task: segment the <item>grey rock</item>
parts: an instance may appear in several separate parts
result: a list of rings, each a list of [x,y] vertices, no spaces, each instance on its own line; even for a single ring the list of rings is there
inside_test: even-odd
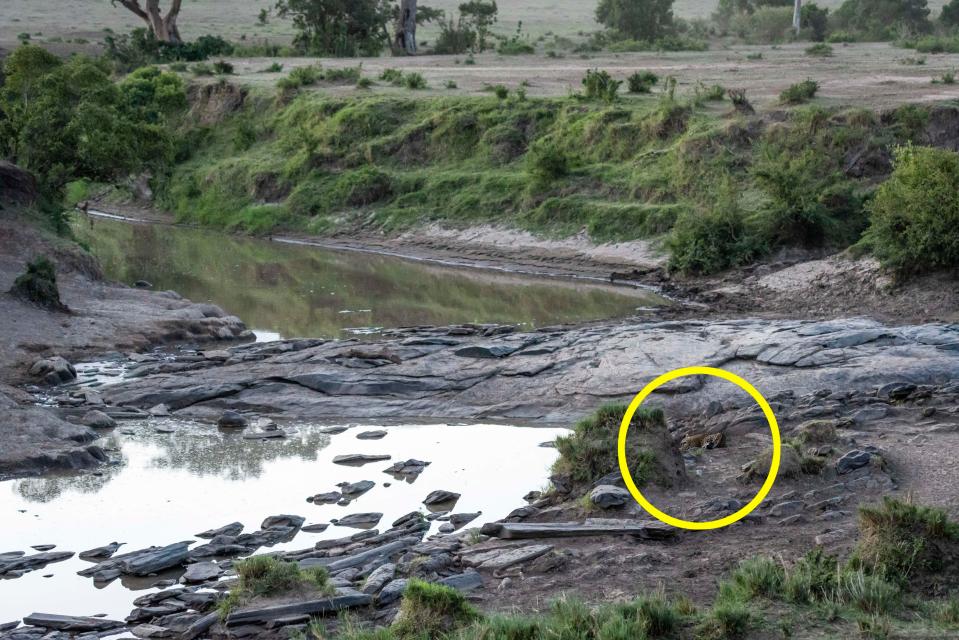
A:
[[[395,579],[385,585],[381,590],[377,598],[377,603],[381,606],[386,606],[400,599],[408,584],[408,579]]]
[[[364,480],[353,483],[346,483],[341,486],[341,490],[344,496],[347,496],[352,498],[360,495],[372,489],[375,485],[374,481],[365,480]]]
[[[458,529],[473,521],[480,516],[483,512],[473,512],[471,513],[455,513],[450,515],[450,524],[456,529]]]
[[[487,570],[500,570],[532,560],[552,550],[552,545],[539,544],[541,545],[527,545],[503,549],[481,550],[463,555],[463,561],[467,566],[476,567]]]
[[[365,431],[357,434],[356,438],[363,440],[376,440],[381,439],[387,435],[387,431],[381,430],[374,430],[370,431]]]
[[[430,462],[423,461],[415,459],[409,459],[407,460],[394,463],[391,467],[387,468],[384,472],[398,477],[414,478],[423,472]]]
[[[91,410],[84,415],[81,421],[84,425],[93,428],[103,428],[101,429],[115,428],[117,424],[115,420],[105,413],[98,410]]]
[[[242,429],[246,427],[248,423],[247,419],[237,412],[232,410],[228,410],[223,412],[217,422],[217,425],[222,428],[237,429]]]
[[[469,591],[483,587],[483,580],[481,575],[476,571],[471,569],[462,573],[443,578],[437,581],[438,583],[455,589],[459,591]]]
[[[6,623],[0,623],[0,633],[4,632],[9,631],[18,627],[20,623],[20,619],[15,621]]]
[[[383,513],[357,513],[347,515],[340,519],[331,520],[336,526],[366,529],[374,527],[383,517]]]
[[[151,624],[142,624],[133,627],[130,631],[136,638],[151,639],[171,638],[174,636],[174,632],[166,628]]]
[[[434,490],[426,496],[422,503],[430,507],[438,505],[446,505],[450,503],[455,503],[461,496],[461,494],[444,490]]]
[[[320,523],[316,524],[312,524],[308,525],[302,527],[301,530],[306,533],[320,533],[325,531],[329,527],[329,523]]]
[[[392,563],[386,563],[374,570],[367,578],[361,590],[364,594],[375,595],[388,583],[393,580],[396,572],[396,565]]]
[[[248,609],[231,613],[226,620],[226,626],[233,627],[245,624],[265,622],[294,615],[304,615],[315,616],[361,606],[366,606],[372,602],[372,597],[350,589],[340,589],[335,596],[291,604],[272,606],[259,609]]]
[[[212,539],[218,536],[236,536],[243,532],[244,526],[241,522],[234,522],[215,529],[211,529],[195,535],[203,539]]]
[[[877,394],[879,398],[887,399],[893,401],[904,400],[917,389],[917,385],[909,382],[896,381],[883,385],[878,389]]]
[[[31,548],[39,552],[45,552],[50,551],[56,548],[56,545],[52,544],[41,544],[39,545],[32,545]]]
[[[362,465],[367,463],[380,461],[389,460],[392,456],[379,454],[375,455],[369,454],[345,454],[336,456],[333,459],[333,463],[337,464],[352,465]]]
[[[628,490],[616,486],[608,485],[601,485],[593,489],[590,495],[590,501],[595,505],[601,508],[605,509],[622,506],[632,499]]]
[[[188,548],[192,542],[179,542],[164,547],[147,550],[122,561],[119,567],[124,573],[141,576],[159,572],[166,569],[178,566],[185,562],[189,556]]]
[[[71,363],[59,356],[39,359],[33,363],[29,370],[29,376],[40,379],[47,384],[54,385],[64,384],[76,380],[76,370]]]
[[[222,570],[218,564],[214,562],[201,562],[188,565],[185,573],[182,577],[183,581],[188,584],[201,583],[209,581],[217,578],[222,574]]]
[[[316,504],[333,504],[339,502],[344,496],[338,491],[333,491],[314,495],[308,500]]]
[[[775,517],[785,517],[794,515],[802,512],[806,505],[801,501],[794,501],[779,502],[770,509],[770,516]]]
[[[847,453],[838,459],[835,464],[837,473],[843,475],[868,465],[872,457],[870,453],[859,450],[854,450]]]
[[[67,616],[54,614],[34,613],[22,619],[24,624],[49,629],[72,632],[93,632],[106,631],[125,626],[125,622],[100,618]]]
[[[284,514],[267,517],[261,524],[261,529],[292,528],[299,529],[305,521],[305,517]]]
[[[31,555],[22,555],[14,557],[10,557],[6,560],[0,560],[0,575],[5,575],[9,577],[16,577],[21,575],[26,572],[41,568],[49,564],[63,561],[72,558],[74,554],[73,552],[44,552]]]

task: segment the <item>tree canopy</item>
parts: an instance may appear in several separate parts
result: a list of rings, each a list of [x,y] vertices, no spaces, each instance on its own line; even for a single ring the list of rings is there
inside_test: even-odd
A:
[[[672,32],[673,26],[672,0],[600,0],[596,12],[597,21],[607,28],[616,32],[623,37],[638,40],[653,41]]]

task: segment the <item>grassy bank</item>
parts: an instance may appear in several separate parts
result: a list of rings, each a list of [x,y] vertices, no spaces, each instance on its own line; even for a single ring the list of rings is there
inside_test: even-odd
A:
[[[876,186],[890,174],[892,151],[900,144],[925,142],[929,109],[909,106],[879,116],[867,111],[802,106],[761,117],[737,115],[727,104],[708,100],[718,90],[680,99],[667,90],[658,95],[622,98],[611,104],[579,98],[533,99],[500,93],[484,97],[427,97],[362,94],[334,98],[318,92],[250,94],[242,108],[213,125],[191,125],[182,133],[178,161],[170,175],[157,180],[161,205],[175,212],[180,220],[261,234],[279,228],[320,234],[360,227],[393,231],[435,221],[454,226],[495,223],[557,237],[585,231],[597,242],[659,237],[671,255],[673,268],[689,272],[712,272],[754,260],[782,246],[844,248],[858,241],[869,224],[867,204]]]

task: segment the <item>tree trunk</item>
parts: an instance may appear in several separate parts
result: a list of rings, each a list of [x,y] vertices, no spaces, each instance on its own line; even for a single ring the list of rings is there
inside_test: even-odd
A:
[[[145,0],[145,6],[141,7],[139,0],[115,0],[114,5],[117,1],[124,7],[142,19],[147,25],[150,31],[158,41],[174,44],[182,43],[177,24],[178,16],[181,8],[182,0],[171,0],[170,7],[165,16],[162,14],[159,5],[161,0]]]
[[[399,13],[397,20],[395,35],[395,51],[409,55],[415,55],[417,51],[416,36],[416,22],[417,0],[401,0]]]
[[[797,36],[800,32],[801,28],[801,18],[802,0],[795,0],[794,5],[793,28]]]

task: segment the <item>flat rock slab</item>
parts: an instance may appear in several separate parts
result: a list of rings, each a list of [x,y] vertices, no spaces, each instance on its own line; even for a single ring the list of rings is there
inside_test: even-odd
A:
[[[0,560],[0,575],[9,573],[14,575],[14,572],[24,572],[43,567],[49,564],[63,561],[71,558],[75,554],[72,552],[43,552],[27,556],[22,554],[18,556],[12,554],[7,560]]]
[[[177,566],[186,561],[189,556],[188,548],[193,541],[175,543],[164,547],[146,551],[123,561],[119,567],[124,573],[143,576]]]
[[[374,462],[389,460],[392,456],[388,455],[354,454],[345,454],[336,456],[333,459],[333,463],[337,464],[352,465],[361,465]]]
[[[206,582],[213,579],[217,578],[221,575],[222,571],[219,565],[213,562],[199,562],[188,566],[186,571],[182,578],[184,582],[189,584]]]
[[[383,513],[358,513],[356,514],[350,514],[340,519],[335,520],[331,520],[336,526],[366,529],[376,526],[383,517]]]
[[[367,431],[357,434],[356,438],[363,440],[376,440],[381,439],[387,435],[387,432],[382,430],[375,430],[371,431]]]
[[[286,617],[304,615],[315,616],[370,604],[373,600],[370,595],[351,590],[341,590],[334,596],[297,603],[235,612],[229,615],[226,620],[226,626],[231,627],[253,623],[260,623]]]
[[[529,545],[502,549],[483,550],[463,556],[463,562],[468,566],[489,570],[503,569],[533,560],[547,553],[553,549],[553,545]]]
[[[23,619],[23,623],[27,625],[63,631],[88,632],[105,631],[125,626],[125,622],[100,618],[67,616],[54,614],[34,613]]]
[[[215,529],[211,529],[195,535],[198,537],[205,539],[212,539],[221,535],[236,536],[243,532],[244,526],[241,522],[234,522]]]
[[[628,535],[650,540],[666,540],[676,537],[677,529],[666,524],[652,521],[639,522],[623,520],[598,520],[581,523],[571,522],[549,523],[489,523],[483,526],[481,532],[486,535],[503,539],[528,539],[617,535]]]

